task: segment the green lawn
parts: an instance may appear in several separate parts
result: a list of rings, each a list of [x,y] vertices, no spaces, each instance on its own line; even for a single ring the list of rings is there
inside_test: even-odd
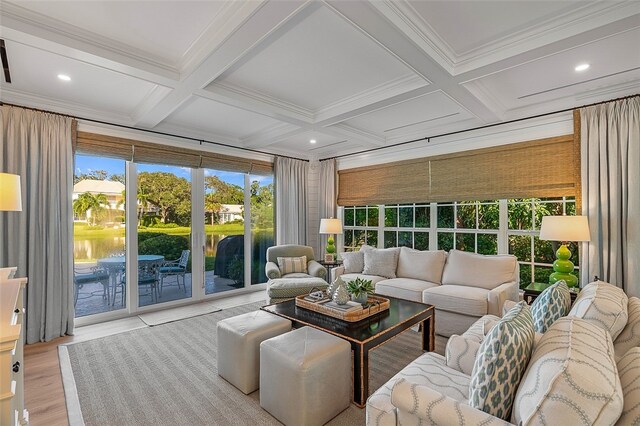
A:
[[[110,228],[92,227],[82,223],[74,223],[74,238],[92,238],[125,237],[125,228],[121,227],[118,229]],[[239,235],[244,233],[244,224],[227,224],[205,225],[205,234]],[[161,227],[138,227],[139,232],[153,232],[171,235],[188,235],[192,232],[190,227],[160,228]]]

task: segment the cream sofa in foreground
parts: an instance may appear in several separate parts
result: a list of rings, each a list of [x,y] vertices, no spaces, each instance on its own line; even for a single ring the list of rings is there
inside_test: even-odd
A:
[[[515,256],[509,255],[483,255],[455,250],[451,250],[448,254],[444,251],[419,251],[405,247],[379,250],[364,246],[361,250],[364,261],[360,270],[347,270],[348,267],[359,269],[359,262],[348,262],[345,258],[345,265],[333,269],[333,279],[339,276],[347,282],[358,277],[370,280],[374,283],[377,294],[390,296],[434,305],[436,309],[435,333],[444,337],[463,333],[479,318],[487,314],[501,315],[504,302],[508,300],[517,301],[519,285],[519,265]],[[368,256],[374,250],[381,252],[397,252],[393,273],[385,276],[366,274],[367,270],[366,259],[375,260],[375,255]]]
[[[471,376],[460,371],[460,360],[474,351],[472,342],[455,355],[447,351],[447,358],[435,353],[426,353],[407,366],[369,397],[366,408],[367,425],[509,425],[636,425],[640,423],[640,298],[628,297],[618,288],[604,282],[597,282],[587,285],[578,297],[568,315],[555,321],[544,334],[538,336],[528,364],[517,389],[511,415],[506,421],[468,405]],[[470,342],[481,341],[499,318],[494,316],[485,316],[477,321],[462,337]]]

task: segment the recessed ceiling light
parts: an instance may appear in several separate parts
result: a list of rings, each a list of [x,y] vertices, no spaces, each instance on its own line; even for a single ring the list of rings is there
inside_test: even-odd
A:
[[[582,63],[584,64],[580,64],[575,67],[575,71],[579,72],[587,70],[590,66],[590,64],[586,63]]]
[[[57,78],[58,77],[61,80],[66,81],[70,81],[71,79],[68,75],[62,74],[58,74]]]
[[[315,144],[317,141],[314,139],[312,139],[309,141],[311,144]]]

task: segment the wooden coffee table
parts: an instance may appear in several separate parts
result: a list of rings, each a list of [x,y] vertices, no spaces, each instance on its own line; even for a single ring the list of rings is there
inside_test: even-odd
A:
[[[307,326],[313,327],[324,331],[346,340],[350,343],[353,353],[353,402],[360,407],[364,407],[368,395],[369,351],[387,342],[399,334],[418,324],[422,324],[422,350],[427,351],[433,351],[435,339],[434,324],[434,306],[386,296],[381,296],[390,299],[390,308],[371,317],[355,323],[351,323],[330,317],[295,305],[295,299],[262,307],[261,309],[288,319],[293,322],[294,327]]]

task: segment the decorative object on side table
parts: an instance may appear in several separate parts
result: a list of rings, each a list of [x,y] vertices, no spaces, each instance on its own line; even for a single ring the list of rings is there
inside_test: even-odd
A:
[[[327,241],[326,252],[324,259],[325,262],[331,262],[335,261],[335,255],[336,251],[335,242],[333,236],[335,234],[343,234],[342,223],[340,219],[330,218],[321,219],[319,234],[328,234],[329,236]]]
[[[357,279],[352,280],[347,283],[347,290],[351,296],[351,299],[355,302],[363,304],[367,303],[368,298],[369,294],[374,293],[374,287],[371,280],[368,280],[360,278],[355,278]]]
[[[540,232],[540,240],[558,241],[562,243],[556,252],[556,259],[553,264],[554,271],[549,278],[549,283],[552,284],[560,280],[564,280],[569,287],[578,287],[578,278],[571,273],[574,269],[574,264],[570,261],[571,252],[567,247],[566,243],[570,241],[581,242],[589,242],[590,236],[588,222],[586,216],[543,216]]]

